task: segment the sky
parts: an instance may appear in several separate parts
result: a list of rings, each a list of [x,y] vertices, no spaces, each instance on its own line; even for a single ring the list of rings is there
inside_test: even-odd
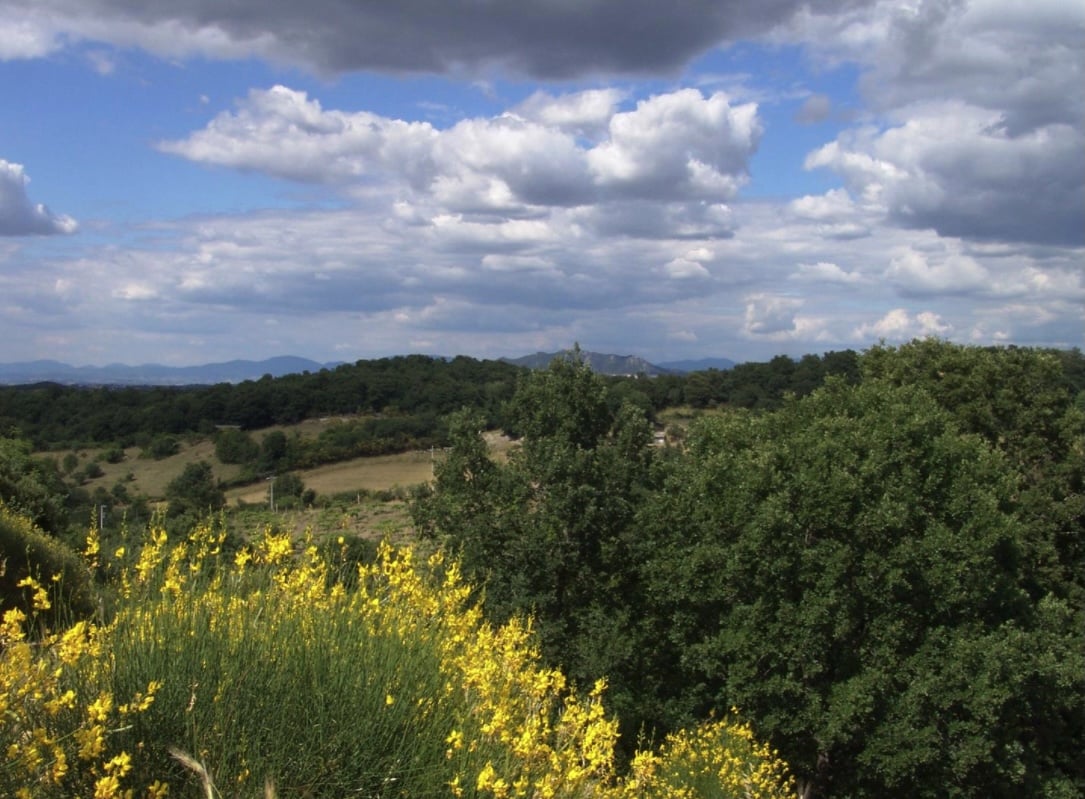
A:
[[[1085,347],[1085,4],[1079,0],[672,0],[0,0],[0,363],[50,358],[78,365],[161,363],[176,366],[293,354],[326,363],[416,353],[494,358],[570,347],[670,361],[718,356],[743,361],[900,343],[928,335],[962,343]]]

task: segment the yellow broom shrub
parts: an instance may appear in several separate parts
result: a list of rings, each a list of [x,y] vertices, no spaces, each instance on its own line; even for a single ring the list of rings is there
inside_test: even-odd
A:
[[[457,568],[439,553],[419,562],[411,549],[381,545],[376,562],[356,567],[326,556],[308,539],[298,542],[270,530],[239,552],[225,553],[223,525],[209,521],[178,542],[157,528],[111,553],[100,552],[93,535],[86,550],[117,577],[116,611],[108,623],[82,623],[29,642],[23,633],[25,619],[12,611],[0,627],[1,795],[21,797],[126,797],[199,796],[246,797],[263,795],[265,779],[274,783],[279,796],[343,797],[355,796],[633,799],[637,797],[785,797],[793,794],[784,766],[735,718],[669,738],[658,752],[637,754],[628,776],[616,774],[617,722],[604,713],[604,680],[581,693],[540,661],[529,619],[495,627],[485,622]]]

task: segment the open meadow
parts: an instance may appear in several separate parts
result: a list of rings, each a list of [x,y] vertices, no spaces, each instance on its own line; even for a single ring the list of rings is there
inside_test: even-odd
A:
[[[253,517],[253,528],[267,523],[302,534],[307,528],[318,535],[335,533],[401,540],[410,526],[405,498],[412,488],[432,480],[434,466],[444,453],[439,449],[358,458],[294,472],[321,499],[316,507],[284,509],[276,505],[276,513]],[[77,472],[94,462],[102,474],[86,480],[82,487],[91,493],[100,488],[108,492],[121,483],[130,497],[145,497],[152,505],[163,501],[168,484],[182,474],[188,464],[208,462],[216,479],[226,482],[235,481],[242,470],[239,465],[223,464],[216,459],[214,442],[209,439],[181,440],[178,453],[159,459],[143,456],[140,447],[126,448],[122,461],[114,463],[101,459],[102,449],[87,448],[72,452],[78,459]],[[266,478],[226,490],[227,508],[271,509],[269,484]],[[272,431],[282,431],[289,436],[314,437],[329,423],[325,420],[307,420],[292,426],[279,426],[252,433],[257,442]],[[495,432],[485,434],[495,459],[503,462],[513,444],[507,437]],[[64,458],[66,453],[48,453],[49,457]]]

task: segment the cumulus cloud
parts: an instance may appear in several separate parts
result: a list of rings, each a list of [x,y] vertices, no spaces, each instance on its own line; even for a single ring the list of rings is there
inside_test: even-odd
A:
[[[1085,244],[1085,181],[1085,139],[1081,131],[1065,125],[1050,125],[1013,138],[997,126],[997,114],[957,103],[939,103],[909,108],[907,121],[883,131],[870,128],[849,131],[807,156],[806,168],[828,167],[841,174],[851,190],[868,202],[881,206],[892,221],[907,227],[935,229],[940,235],[985,240],[1076,245]]]
[[[569,207],[598,202],[650,199],[653,203],[675,199],[692,206],[700,202],[732,200],[746,178],[748,161],[756,148],[761,129],[755,104],[732,105],[723,93],[706,96],[691,88],[643,99],[631,111],[617,111],[617,92],[579,92],[566,97],[535,95],[518,109],[490,118],[467,118],[444,130],[427,123],[391,119],[363,111],[327,110],[305,93],[277,85],[269,90],[252,90],[233,111],[221,113],[204,128],[181,140],[160,143],[161,150],[199,162],[261,172],[292,180],[348,185],[365,178],[384,180],[423,195],[452,212],[525,214],[530,206]],[[601,138],[595,143],[578,135],[590,126]]]
[[[759,294],[747,297],[745,307],[745,324],[744,329],[747,334],[756,336],[791,332],[796,329],[796,311],[804,305],[802,299],[765,294]]]
[[[854,202],[845,189],[831,189],[823,195],[806,195],[791,201],[788,205],[788,211],[797,219],[813,224],[816,234],[826,239],[847,240],[860,238],[870,235],[873,215],[869,207],[864,208]]]
[[[13,163],[0,159],[0,236],[68,234],[76,231],[77,225],[76,221],[68,216],[54,214],[45,205],[31,202],[27,193],[28,178],[21,164]]]
[[[796,0],[773,0],[756,4],[731,0],[693,0],[676,7],[649,0],[583,0],[573,3],[528,0],[512,3],[480,3],[469,0],[405,0],[393,3],[343,3],[336,0],[313,0],[302,4],[289,0],[233,0],[224,3],[196,0],[150,3],[134,0],[34,0],[31,11],[24,0],[0,0],[2,16],[21,22],[31,20],[46,43],[62,36],[139,47],[164,56],[201,55],[219,58],[263,57],[329,72],[372,70],[415,72],[478,72],[499,68],[534,77],[560,79],[596,74],[644,74],[676,71],[694,57],[724,41],[764,33],[810,4]],[[854,0],[821,0],[812,4],[819,9],[854,4]],[[30,55],[40,54],[39,48],[22,48]]]
[[[936,313],[929,311],[922,311],[913,315],[903,308],[897,308],[890,311],[878,320],[860,325],[854,331],[854,338],[861,341],[869,341],[872,337],[892,341],[902,341],[933,336],[945,336],[953,332],[953,326],[947,323]]]
[[[199,162],[264,173],[278,177],[309,182],[342,183],[387,169],[407,170],[407,175],[425,183],[433,172],[428,163],[437,133],[428,123],[412,123],[389,119],[363,111],[350,113],[323,109],[319,101],[283,86],[275,86],[267,90],[253,90],[239,103],[236,112],[222,112],[202,130],[191,134],[186,140],[161,142],[160,149]]]
[[[704,247],[699,247],[688,251],[666,263],[663,269],[669,278],[677,280],[685,280],[710,278],[711,274],[704,264],[706,262],[711,262],[715,257],[712,251]]]
[[[1075,124],[1080,120],[1085,98],[1077,89],[1085,56],[1079,43],[1085,22],[1085,6],[1060,0],[1038,0],[1027,5],[1007,0],[919,0],[905,4],[895,0],[880,0],[874,3],[826,10],[811,5],[775,31],[777,37],[804,45],[830,63],[853,62],[865,68],[861,86],[871,107],[887,111],[938,97],[957,98],[960,102],[1003,114],[1002,125],[1013,135],[1053,123]]]
[[[31,260],[23,239],[0,240],[0,316],[52,323],[54,337],[108,352],[120,342],[163,360],[176,347],[185,362],[226,351],[278,354],[284,345],[308,353],[387,354],[411,344],[431,351],[512,355],[581,341],[590,347],[673,357],[672,345],[750,360],[925,335],[956,335],[983,343],[1006,341],[1082,345],[1085,279],[1081,266],[1084,142],[1080,5],[1051,0],[1024,5],[1007,2],[718,2],[668,7],[640,0],[482,4],[460,0],[377,3],[176,0],[172,4],[104,0],[0,0],[0,59],[36,57],[77,46],[77,62],[123,63],[118,48],[141,48],[159,56],[268,59],[319,71],[441,72],[459,81],[512,77],[574,78],[583,91],[560,92],[557,82],[496,114],[461,119],[432,104],[419,122],[356,108],[328,108],[310,94],[283,86],[253,91],[199,130],[159,147],[189,161],[307,184],[306,196],[334,197],[336,207],[201,217],[155,224],[155,240]],[[750,99],[761,90],[754,75],[742,94],[661,86],[655,81],[729,38],[770,32],[829,64],[852,63],[861,71],[862,121],[812,148],[806,163],[837,187],[782,202],[741,195],[765,122]],[[15,217],[60,228],[73,223],[29,202],[22,173],[0,177],[0,232]],[[837,80],[791,87],[800,122],[842,118],[826,96],[810,93]],[[653,83],[610,88],[603,76],[652,77]],[[16,267],[25,261],[37,272],[33,279]]]
[[[587,90],[556,96],[538,90],[514,109],[515,113],[529,120],[579,136],[595,139],[605,134],[610,120],[627,93],[617,88]]]
[[[951,255],[933,264],[924,253],[908,248],[892,258],[885,277],[905,295],[948,295],[979,291],[989,286],[991,277],[986,269],[970,256]]]
[[[733,197],[744,180],[748,157],[755,151],[761,134],[756,104],[732,106],[724,93],[717,93],[706,99],[696,89],[684,89],[667,94],[655,96],[639,102],[635,110],[617,114],[610,119],[609,138],[588,153],[589,166],[597,182],[625,194],[666,199],[679,195],[685,197]]]
[[[841,284],[846,285],[864,283],[865,277],[858,272],[848,272],[842,269],[837,264],[829,262],[818,262],[811,264],[799,264],[792,278],[799,280],[831,284]]]

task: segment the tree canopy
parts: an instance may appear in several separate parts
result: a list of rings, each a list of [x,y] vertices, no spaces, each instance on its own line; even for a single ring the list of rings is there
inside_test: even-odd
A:
[[[1042,351],[982,349],[931,341],[867,352],[850,373],[765,411],[732,410],[707,417],[690,430],[683,449],[653,449],[643,415],[627,404],[615,411],[604,380],[565,362],[523,379],[508,413],[523,441],[505,464],[489,458],[476,416],[457,416],[449,459],[438,468],[435,488],[414,503],[418,528],[460,552],[469,576],[486,580],[487,606],[496,616],[524,609],[534,614],[548,655],[581,681],[608,676],[629,737],[666,731],[737,706],[791,763],[807,796],[947,797],[1078,796],[1085,790],[1085,668],[1081,501],[1082,417],[1057,359]]]

